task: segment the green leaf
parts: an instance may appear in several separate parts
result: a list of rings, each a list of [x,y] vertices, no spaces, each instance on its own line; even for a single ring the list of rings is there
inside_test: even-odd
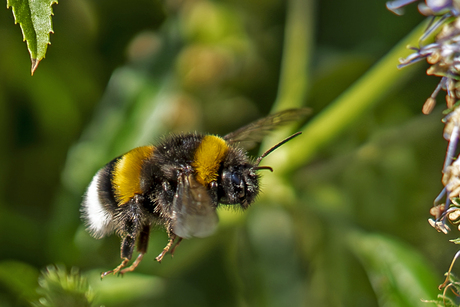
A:
[[[351,249],[360,260],[368,275],[369,279],[380,302],[380,306],[426,306],[422,300],[428,300],[436,297],[437,288],[435,282],[436,278],[430,265],[423,259],[419,253],[410,247],[394,239],[387,236],[375,234],[367,234],[363,232],[354,232],[348,238]]]
[[[52,10],[52,5],[58,2],[55,0],[7,0],[7,8],[12,7],[12,9],[16,25],[18,22],[23,33],[23,38],[27,45],[30,55],[32,64],[31,69],[32,76],[39,63],[45,56],[48,44],[50,44],[50,33],[53,33],[51,20]]]

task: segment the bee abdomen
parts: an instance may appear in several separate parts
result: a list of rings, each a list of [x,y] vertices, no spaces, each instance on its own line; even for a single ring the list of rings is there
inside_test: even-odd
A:
[[[154,151],[154,146],[142,146],[144,147],[139,147],[132,150],[120,157],[115,163],[112,175],[112,181],[113,189],[118,205],[121,206],[125,204],[133,198],[137,194],[142,194],[143,192],[141,182],[141,175],[143,166],[146,160],[150,158]]]
[[[101,238],[109,234],[113,231],[113,218],[117,204],[114,198],[109,176],[111,167],[111,163],[108,163],[103,169],[99,170],[93,178],[84,196],[84,199],[82,205],[82,214],[86,224],[87,228],[91,235],[97,238]]]

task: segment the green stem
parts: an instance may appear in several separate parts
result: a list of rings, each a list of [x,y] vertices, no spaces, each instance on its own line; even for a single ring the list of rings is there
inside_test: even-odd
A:
[[[299,167],[312,159],[313,156],[323,147],[331,142],[347,129],[353,122],[363,115],[366,110],[375,105],[392,89],[399,84],[411,74],[417,65],[412,65],[401,70],[397,70],[398,59],[408,53],[406,49],[409,44],[413,46],[418,44],[418,40],[426,27],[426,23],[424,21],[413,31],[401,41],[395,47],[352,86],[312,120],[308,124],[303,130],[303,135],[296,140],[286,144],[271,156],[270,159],[276,159],[276,171],[282,173],[287,173]]]
[[[314,1],[310,0],[290,0],[287,5],[287,12],[283,52],[277,98],[272,108],[272,113],[285,109],[302,107],[305,102],[310,80],[308,76],[310,58],[313,47],[314,19],[315,21],[314,6]],[[280,129],[266,138],[262,144],[261,149],[264,151],[286,137],[291,132],[288,126],[284,129]]]
[[[314,6],[314,2],[310,0],[290,0],[288,4],[287,19],[281,71],[277,99],[273,107],[273,112],[284,109],[301,107],[304,104],[309,81],[307,76],[309,60],[311,55],[313,36]]]

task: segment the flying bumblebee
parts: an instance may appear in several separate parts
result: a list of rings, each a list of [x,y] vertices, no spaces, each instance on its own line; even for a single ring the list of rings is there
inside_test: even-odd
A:
[[[101,278],[109,274],[123,274],[134,270],[139,264],[147,250],[150,230],[153,225],[164,225],[169,238],[168,244],[156,258],[159,263],[168,251],[172,254],[183,238],[210,236],[215,231],[218,221],[216,210],[219,204],[228,205],[238,205],[245,210],[255,199],[259,193],[259,170],[273,170],[268,166],[259,166],[261,160],[277,148],[301,133],[299,132],[278,143],[255,160],[249,158],[245,150],[256,144],[269,132],[282,125],[298,120],[308,113],[309,109],[302,108],[282,111],[256,121],[222,137],[200,133],[173,134],[166,137],[155,146],[151,145],[136,148],[114,159],[97,172],[86,191],[82,204],[82,216],[86,223],[87,229],[95,238],[101,238],[114,232],[121,237],[121,264],[114,269],[101,274]],[[128,267],[136,242],[139,254],[136,260]]]

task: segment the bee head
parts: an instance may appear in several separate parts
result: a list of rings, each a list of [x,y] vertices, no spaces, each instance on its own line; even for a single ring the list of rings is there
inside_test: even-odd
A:
[[[219,195],[219,202],[223,204],[240,204],[243,209],[246,209],[255,199],[259,192],[259,179],[260,177],[257,171],[262,170],[269,170],[273,173],[273,169],[269,166],[259,166],[261,160],[283,144],[302,133],[298,132],[275,145],[269,149],[263,154],[253,163],[249,162],[246,155],[241,151],[234,151],[232,154],[228,155],[229,160],[223,166]]]
[[[252,203],[259,192],[259,175],[257,174],[253,164],[249,163],[238,165],[231,165],[228,167],[223,169],[222,176],[220,202],[224,204],[240,204],[244,210],[246,208]]]

